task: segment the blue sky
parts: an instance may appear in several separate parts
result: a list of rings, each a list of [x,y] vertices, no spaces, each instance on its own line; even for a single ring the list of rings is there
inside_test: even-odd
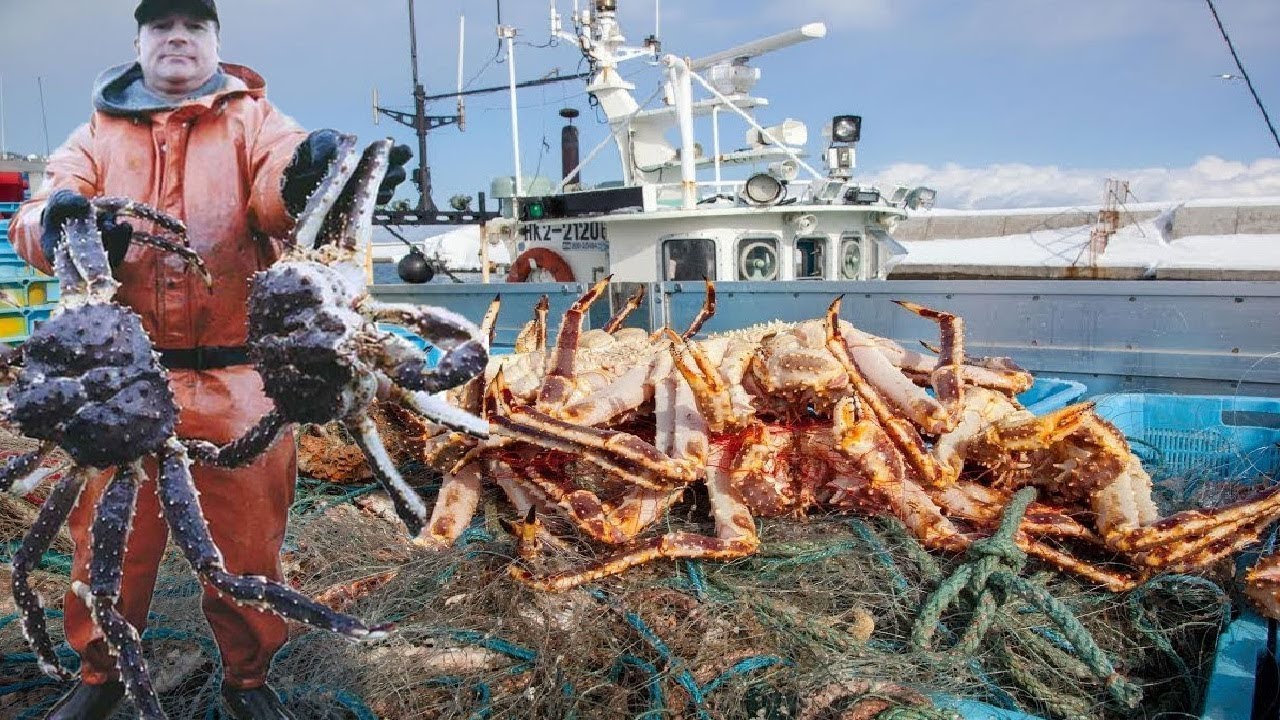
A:
[[[1203,0],[688,0],[664,0],[661,32],[665,50],[694,57],[813,21],[826,22],[828,37],[759,59],[764,76],[755,91],[772,102],[758,114],[767,125],[789,116],[809,123],[813,152],[818,153],[821,124],[835,113],[864,115],[859,172],[877,180],[930,183],[938,187],[942,207],[1097,204],[1107,177],[1130,179],[1137,200],[1280,195],[1280,154],[1244,84],[1215,77],[1237,71]],[[224,60],[248,64],[267,76],[271,98],[306,127],[335,127],[371,138],[385,133],[412,143],[411,131],[388,121],[373,126],[369,98],[376,85],[384,105],[411,110],[406,0],[221,0]],[[88,116],[90,82],[102,67],[132,58],[132,0],[0,1],[0,70],[4,80],[7,149],[38,153],[44,150],[36,77],[43,76],[50,140],[54,147]],[[495,0],[418,0],[421,65],[429,93],[446,92],[455,86],[458,15],[467,17],[466,76],[476,87],[506,83],[507,67],[494,58]],[[487,189],[491,177],[513,171],[506,94],[470,99],[466,132],[445,128],[432,134],[430,153],[439,204],[455,193]],[[1280,120],[1280,5],[1276,0],[1216,0],[1220,14],[1274,122]],[[577,82],[520,92],[524,171],[557,174],[560,106],[580,108],[584,152],[605,136]],[[504,21],[522,29],[516,60],[519,79],[536,78],[557,67],[566,74],[579,68],[573,46],[534,48],[548,40],[546,0],[503,0]],[[625,28],[636,42],[653,31],[653,0],[620,0]],[[640,99],[649,94],[656,71],[635,60],[623,72],[636,75]],[[603,161],[587,170],[589,183],[612,178],[616,164]],[[431,107],[440,114],[453,112],[452,100]],[[742,138],[736,124],[727,136]]]

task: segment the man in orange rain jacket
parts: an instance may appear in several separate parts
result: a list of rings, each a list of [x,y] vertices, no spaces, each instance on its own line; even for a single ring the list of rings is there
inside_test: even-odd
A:
[[[186,220],[191,245],[204,260],[214,279],[213,293],[173,255],[129,243],[132,227],[109,216],[98,220],[120,288],[116,300],[136,310],[170,372],[170,380],[180,411],[178,435],[223,444],[241,435],[272,406],[246,353],[248,279],[278,258],[281,248],[266,238],[284,236],[335,153],[337,133],[329,129],[308,133],[266,101],[264,79],[246,67],[220,63],[218,53],[220,27],[214,0],[143,0],[136,9],[138,61],[107,70],[95,84],[93,116],[50,158],[42,194],[24,205],[12,221],[11,238],[22,257],[46,273],[67,218],[89,216],[89,197],[128,197]],[[238,470],[192,467],[206,519],[231,572],[282,578],[279,555],[296,478],[295,447],[289,434],[249,466]],[[277,616],[238,605],[206,587],[202,605],[222,655],[224,701],[235,718],[292,718],[265,681],[272,657],[286,639],[286,623]],[[82,660],[80,682],[52,710],[48,718],[106,719],[124,694],[114,663],[82,600],[68,594],[65,603],[65,635]],[[142,486],[125,557],[121,609],[134,627],[143,628],[167,536],[152,480]],[[69,522],[75,544],[73,578],[87,582],[93,510],[108,478],[100,477],[87,486]],[[399,166],[391,168],[378,200],[385,203],[405,173]],[[407,161],[406,147],[395,155]]]

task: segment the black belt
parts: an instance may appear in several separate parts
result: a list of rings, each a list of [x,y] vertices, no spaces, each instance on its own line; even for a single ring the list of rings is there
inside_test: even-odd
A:
[[[233,347],[198,347],[186,349],[159,349],[161,363],[165,368],[174,369],[204,370],[251,364],[247,350],[244,345]]]

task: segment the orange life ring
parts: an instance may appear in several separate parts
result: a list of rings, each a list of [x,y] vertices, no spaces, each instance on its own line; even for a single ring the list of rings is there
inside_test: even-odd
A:
[[[541,247],[535,247],[527,250],[520,254],[512,264],[506,277],[506,282],[526,282],[535,264],[540,269],[550,273],[556,282],[573,282],[575,278],[572,269],[562,256],[549,248]]]

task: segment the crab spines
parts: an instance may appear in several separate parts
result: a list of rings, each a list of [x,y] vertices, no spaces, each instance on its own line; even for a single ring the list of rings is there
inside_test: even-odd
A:
[[[894,300],[895,303],[921,317],[934,321],[939,325],[940,335],[939,361],[930,376],[930,381],[939,400],[953,414],[958,413],[963,402],[963,376],[962,369],[965,361],[963,319],[953,314],[933,309],[906,300]]]
[[[78,218],[67,221],[63,227],[64,242],[60,244],[54,264],[56,273],[61,281],[64,293],[74,296],[79,295],[88,301],[108,302],[114,295],[120,284],[112,277],[107,254],[95,221],[91,219]]]
[[[694,337],[708,319],[713,316],[716,310],[716,294],[714,284],[710,279],[704,279],[706,290],[704,302],[698,313],[685,331],[680,337],[685,340]]]
[[[645,295],[645,285],[640,284],[635,291],[631,294],[626,302],[614,315],[602,329],[605,333],[612,334],[622,327],[625,320],[632,312],[640,307],[642,301]]]
[[[38,449],[11,457],[0,468],[0,492],[14,491],[18,494],[27,494],[32,488],[26,480],[39,469],[41,460],[52,448],[51,444],[44,443]]]
[[[199,496],[189,470],[190,463],[185,447],[174,438],[166,446],[160,460],[157,494],[175,542],[196,573],[212,587],[228,595],[239,604],[253,607],[299,622],[357,639],[373,639],[384,637],[391,626],[369,626],[352,617],[336,612],[283,584],[261,576],[236,575],[226,570],[222,554],[214,542],[200,507]]]
[[[573,380],[576,370],[576,358],[583,327],[583,321],[591,305],[605,293],[613,275],[609,275],[597,282],[585,293],[575,301],[564,315],[550,365],[537,399],[537,407],[546,412],[555,413],[570,400],[573,389]]]
[[[307,200],[286,243],[289,247],[303,249],[313,248],[320,239],[320,231],[348,181],[355,172],[357,164],[357,139],[355,135],[339,135],[335,158],[328,167],[325,175]]]
[[[1032,451],[1046,449],[1062,441],[1089,421],[1093,415],[1094,402],[1085,402],[1072,405],[1038,416],[1027,417],[1021,416],[992,425],[988,430],[988,437],[991,442],[1006,451]]]
[[[389,156],[393,143],[391,139],[385,138],[371,143],[364,151],[338,201],[342,223],[337,239],[338,246],[345,251],[354,251],[370,242],[372,230],[372,217],[375,209],[379,186],[389,168]]]
[[[87,478],[87,471],[76,469],[66,475],[54,485],[41,507],[34,523],[13,555],[11,581],[12,594],[21,616],[23,634],[34,653],[41,670],[51,677],[62,680],[71,680],[75,675],[61,665],[48,632],[43,603],[38,593],[30,586],[30,572],[35,568],[75,506]]]
[[[117,667],[127,695],[134,704],[143,720],[165,720],[167,717],[162,708],[150,678],[143,655],[140,633],[123,616],[116,607],[113,599],[98,595],[90,591],[89,586],[78,581],[72,581],[71,591],[86,604],[94,623],[102,634],[107,645],[116,659]]]
[[[514,353],[519,354],[536,352],[541,353],[546,351],[547,329],[547,319],[549,308],[549,297],[544,293],[533,307],[533,316],[521,329],[517,335],[514,346]]]

